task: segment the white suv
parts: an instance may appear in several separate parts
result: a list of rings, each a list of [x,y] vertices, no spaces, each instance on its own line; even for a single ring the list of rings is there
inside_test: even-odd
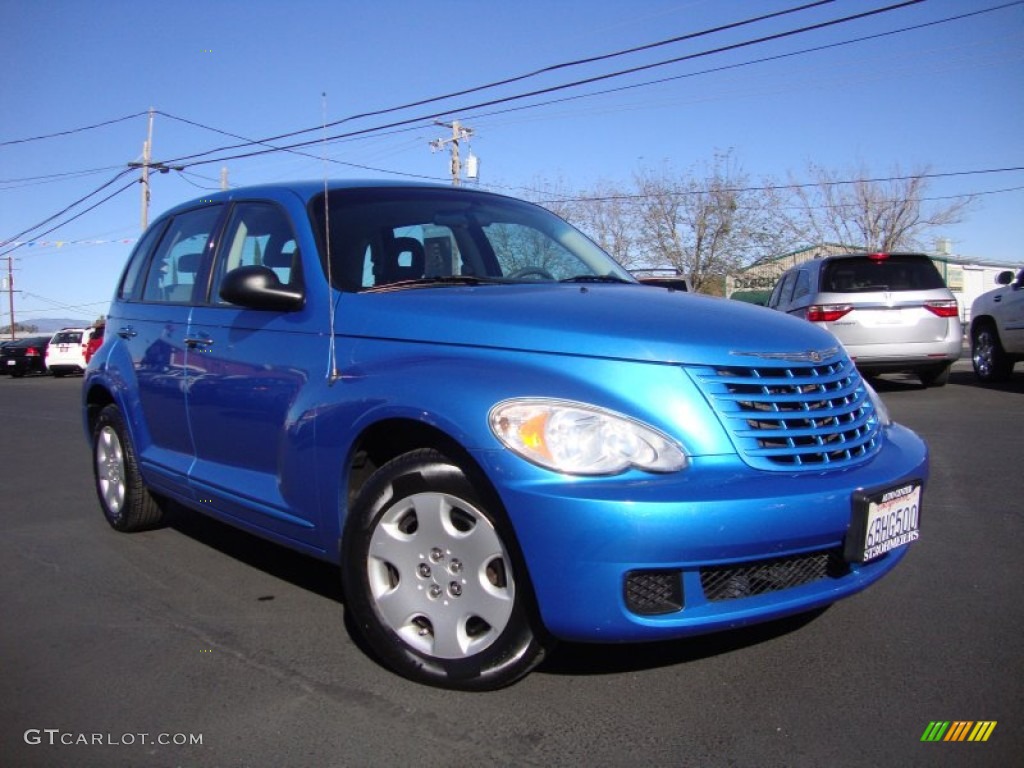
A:
[[[46,367],[56,377],[61,377],[69,373],[83,373],[86,365],[85,350],[88,337],[88,329],[78,328],[65,328],[55,333],[51,339],[46,355]]]
[[[1012,271],[1001,272],[996,279],[1000,287],[985,293],[974,300],[971,310],[971,356],[976,375],[983,382],[1006,380],[1011,374],[1015,363],[1024,359],[1024,269],[1020,269],[1015,278]]]

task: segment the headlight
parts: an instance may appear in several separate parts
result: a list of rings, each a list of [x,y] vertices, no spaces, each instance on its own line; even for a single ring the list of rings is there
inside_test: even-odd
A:
[[[879,395],[867,381],[863,380],[864,385],[878,417],[879,422],[883,427],[887,427],[893,424],[889,411]]]
[[[514,399],[501,402],[492,408],[489,417],[490,428],[498,439],[513,452],[534,463],[562,473],[589,475],[615,474],[632,467],[651,472],[674,472],[687,466],[687,457],[680,447],[668,437],[650,427],[621,415],[587,404],[549,399]]]

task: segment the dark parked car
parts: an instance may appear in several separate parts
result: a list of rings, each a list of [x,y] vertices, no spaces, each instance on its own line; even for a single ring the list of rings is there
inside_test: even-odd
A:
[[[0,349],[0,369],[4,374],[8,374],[14,377],[20,377],[30,373],[47,373],[46,360],[46,353],[50,340],[50,336],[37,336],[10,342]]]

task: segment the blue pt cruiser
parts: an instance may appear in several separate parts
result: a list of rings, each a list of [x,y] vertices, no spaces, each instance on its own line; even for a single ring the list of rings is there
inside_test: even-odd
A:
[[[149,227],[127,263],[109,311],[106,339],[90,363],[82,390],[100,507],[115,530],[131,531],[158,526],[171,500],[293,549],[339,564],[352,622],[381,662],[414,681],[476,691],[504,686],[529,672],[556,640],[619,642],[676,638],[804,612],[858,592],[894,568],[918,535],[921,497],[928,470],[927,447],[913,433],[895,423],[833,336],[810,323],[740,303],[641,285],[586,237],[541,207],[479,191],[424,185],[346,182],[285,184],[228,191],[176,207]]]

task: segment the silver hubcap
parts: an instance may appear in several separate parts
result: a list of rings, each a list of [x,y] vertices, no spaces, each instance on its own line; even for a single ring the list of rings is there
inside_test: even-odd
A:
[[[116,432],[111,426],[105,426],[100,432],[97,441],[95,458],[99,490],[104,503],[110,513],[117,515],[123,507],[126,493],[123,448]]]
[[[509,557],[494,526],[479,510],[455,496],[439,493],[418,493],[398,501],[381,518],[371,536],[367,568],[371,595],[381,619],[413,649],[437,658],[454,659],[470,657],[491,645],[506,627],[514,607],[515,587]]]
[[[990,375],[993,369],[994,342],[989,331],[982,331],[976,336],[972,359],[976,372],[983,377]]]

